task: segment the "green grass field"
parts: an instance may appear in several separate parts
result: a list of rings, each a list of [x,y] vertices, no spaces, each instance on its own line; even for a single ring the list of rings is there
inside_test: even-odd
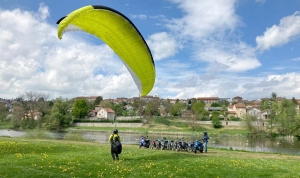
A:
[[[271,177],[286,178],[295,177],[300,177],[300,156],[284,155],[280,154],[256,153],[213,149],[209,149],[209,153],[199,153],[173,152],[169,150],[153,150],[145,148],[139,149],[137,145],[123,145],[123,150],[119,161],[113,161],[110,155],[110,145],[97,143],[85,142],[76,142],[61,140],[47,140],[6,138],[0,137],[0,177],[56,177],[124,177],[208,177],[221,178],[226,177],[230,178],[245,177]]]

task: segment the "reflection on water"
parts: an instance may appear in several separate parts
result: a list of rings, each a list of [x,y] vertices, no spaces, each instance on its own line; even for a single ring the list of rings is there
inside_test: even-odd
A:
[[[300,142],[297,138],[291,137],[282,137],[274,139],[260,138],[250,138],[238,136],[218,136],[216,137],[210,137],[208,146],[215,148],[221,148],[237,150],[244,150],[256,152],[262,152],[283,153],[300,155]],[[153,134],[144,135],[138,134],[119,133],[124,144],[138,144],[141,136],[148,136],[148,138],[152,140],[161,139],[165,137],[170,140],[177,140],[181,139],[187,142],[193,140],[202,139],[202,135],[179,135],[181,134],[175,135]],[[107,132],[91,132],[85,131],[81,132],[82,136],[87,139],[94,142],[104,143],[108,142],[108,139],[111,133]],[[9,130],[0,130],[0,136],[21,137],[25,135],[24,132]],[[49,132],[49,134],[58,139],[63,139],[66,133]]]

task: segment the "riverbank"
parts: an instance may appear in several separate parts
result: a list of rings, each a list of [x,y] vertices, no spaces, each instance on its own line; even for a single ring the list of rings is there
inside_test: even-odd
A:
[[[236,125],[226,125],[221,128],[215,129],[211,124],[207,124],[195,123],[194,126],[194,131],[187,123],[181,124],[181,122],[176,121],[177,125],[166,125],[162,123],[156,123],[150,120],[146,123],[137,127],[130,127],[128,126],[124,127],[125,123],[116,124],[116,128],[121,132],[126,133],[140,133],[146,136],[148,133],[163,134],[169,134],[173,135],[182,134],[182,135],[189,134],[189,135],[194,134],[201,134],[201,136],[205,130],[211,135],[239,135],[247,136],[249,132],[244,126]],[[74,125],[65,129],[65,130],[89,131],[111,132],[115,128],[113,124],[107,124],[111,126],[108,127],[105,125],[98,126],[97,124],[92,125],[87,123],[86,126],[83,124]],[[126,124],[131,126],[132,124]]]
[[[169,122],[161,122],[163,123],[156,122],[155,118],[148,118],[143,120],[143,124],[139,123],[116,123],[116,127],[120,132],[127,133],[140,133],[143,135],[147,135],[148,133],[163,134],[170,134],[175,135],[182,134],[180,135],[189,134],[203,134],[204,131],[206,131],[211,135],[238,135],[247,136],[249,132],[242,124],[235,124],[225,125],[221,128],[216,129],[207,121],[204,123],[193,123],[194,129],[191,128],[191,123],[182,120],[182,118],[167,118]],[[77,123],[72,126],[70,126],[63,129],[70,132],[75,130],[80,131],[92,131],[107,132],[111,132],[115,127],[115,125],[111,123]],[[0,122],[0,129],[12,129],[12,124],[9,122]]]
[[[4,177],[17,177],[22,175],[22,177],[150,177],[217,177],[221,178],[242,177],[300,177],[300,157],[291,155],[262,153],[255,153],[217,149],[209,149],[208,153],[202,153],[173,152],[169,150],[138,149],[136,145],[124,145],[122,154],[120,156],[120,161],[112,161],[109,153],[111,145],[87,142],[77,142],[54,140],[36,140],[26,139],[0,138],[1,166],[0,175]]]

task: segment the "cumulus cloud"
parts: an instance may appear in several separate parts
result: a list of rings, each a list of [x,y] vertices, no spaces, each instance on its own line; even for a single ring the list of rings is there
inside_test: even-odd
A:
[[[274,25],[270,28],[267,28],[263,35],[256,37],[257,48],[262,51],[267,50],[273,47],[284,45],[297,38],[299,38],[300,34],[300,12],[296,12],[292,15],[288,16],[281,19],[279,25]]]
[[[236,72],[245,71],[257,68],[261,65],[260,63],[255,56],[255,49],[252,48],[246,44],[242,42],[237,43],[227,44],[216,42],[214,42],[209,44],[201,46],[200,44],[199,49],[201,50],[196,51],[197,59],[199,59],[203,61],[205,61],[211,64],[211,66],[215,66],[216,64],[220,64],[218,68],[218,70],[228,71],[232,72]]]
[[[178,98],[185,99],[193,97],[210,97],[214,96],[226,98],[232,98],[236,96],[242,96],[244,99],[251,100],[259,99],[270,96],[272,92],[276,92],[278,96],[289,98],[295,97],[296,98],[300,97],[296,94],[300,92],[300,73],[288,73],[281,75],[268,75],[256,77],[244,76],[229,75],[227,74],[221,75],[217,78],[210,80],[205,81],[199,78],[191,80],[189,82],[193,82],[194,86],[190,86],[178,88],[171,87],[175,83],[169,84],[169,88],[167,87],[164,89],[171,91],[167,97],[172,98]],[[186,81],[190,80],[186,76]]]
[[[219,66],[218,70],[221,71],[240,72],[255,69],[261,65],[255,55],[255,49],[238,39],[232,33],[236,27],[242,24],[242,23],[239,17],[235,12],[236,0],[215,1],[193,0],[182,1],[176,0],[171,1],[180,5],[177,6],[183,11],[183,17],[181,18],[170,20],[167,26],[175,35],[177,40],[181,40],[183,45],[188,44],[188,48],[193,51],[193,56],[196,60],[208,63],[208,70],[214,66]],[[192,46],[190,43],[185,43],[186,40],[192,42]],[[212,74],[205,74],[207,76],[214,77]]]
[[[153,56],[154,60],[160,60],[173,56],[177,53],[177,49],[181,46],[180,45],[176,43],[175,39],[170,35],[165,32],[161,32],[159,33],[153,34],[148,38],[147,43],[153,53]]]
[[[88,43],[87,36],[79,32],[73,32],[65,34],[62,41],[58,39],[56,27],[51,26],[46,22],[46,18],[50,15],[47,6],[41,3],[38,12],[25,11],[18,9],[10,10],[0,10],[0,47],[1,51],[0,72],[0,89],[1,97],[8,98],[14,98],[28,91],[32,91],[45,92],[50,94],[52,98],[61,96],[71,98],[80,95],[100,95],[107,97],[138,96],[138,91],[130,74],[119,59],[107,45],[95,45]]]
[[[211,1],[203,0],[187,0],[183,1],[179,0],[171,0],[171,2],[177,3],[179,8],[183,11],[184,15],[182,18],[172,19],[167,26],[170,30],[177,32],[177,35],[194,40],[199,40],[217,32],[231,30],[235,29],[236,26],[240,24],[240,19],[235,13],[235,6],[236,0],[221,0],[223,1],[215,0],[209,0]]]

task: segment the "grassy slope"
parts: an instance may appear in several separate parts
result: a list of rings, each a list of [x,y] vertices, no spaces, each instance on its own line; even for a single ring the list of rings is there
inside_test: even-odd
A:
[[[0,138],[0,173],[1,177],[119,177],[216,177],[252,177],[289,177],[300,177],[300,157],[287,155],[244,152],[210,149],[208,154],[198,154],[182,152],[174,152],[167,150],[153,150],[144,148],[140,149],[135,145],[123,145],[123,151],[120,157],[120,161],[112,161],[110,154],[110,146],[107,144],[84,142],[29,140],[24,139]]]

